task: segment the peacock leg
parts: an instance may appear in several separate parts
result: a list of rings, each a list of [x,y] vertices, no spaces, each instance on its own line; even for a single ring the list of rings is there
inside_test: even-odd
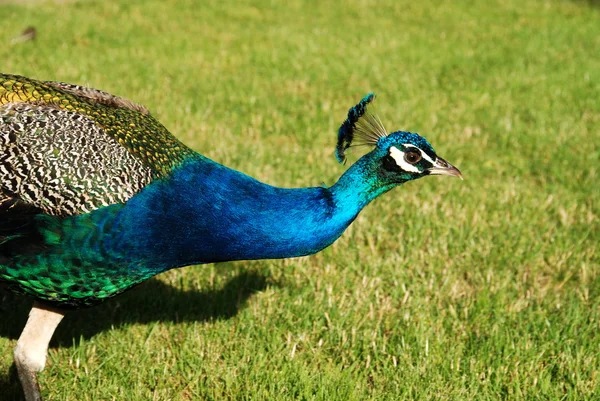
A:
[[[42,399],[37,378],[37,373],[43,370],[46,361],[48,346],[54,332],[64,315],[62,311],[34,302],[24,329],[18,340],[14,353],[14,358],[18,373],[24,393],[26,401],[41,401]]]

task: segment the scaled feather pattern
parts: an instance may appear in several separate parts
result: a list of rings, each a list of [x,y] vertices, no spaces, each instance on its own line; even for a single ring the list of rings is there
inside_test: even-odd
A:
[[[350,110],[338,133],[336,156],[342,162],[349,146],[368,144],[375,148],[355,162],[332,187],[276,188],[217,163],[189,149],[168,132],[143,106],[99,90],[65,83],[39,81],[14,75],[0,75],[0,281],[6,281],[12,289],[56,306],[76,308],[93,305],[114,296],[159,273],[175,267],[224,261],[297,257],[316,253],[335,241],[370,201],[402,183],[427,175],[437,157],[430,144],[419,135],[400,131],[387,134],[380,121],[366,109],[375,96],[371,93]],[[406,171],[390,156],[392,147],[401,155],[410,146],[420,147],[423,159]]]

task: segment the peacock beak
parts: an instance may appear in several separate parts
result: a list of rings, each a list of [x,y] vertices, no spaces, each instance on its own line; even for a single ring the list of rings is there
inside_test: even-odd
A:
[[[459,178],[463,181],[463,177],[459,169],[452,165],[442,158],[438,157],[435,162],[434,166],[429,169],[429,173],[432,175],[443,175],[454,176]]]

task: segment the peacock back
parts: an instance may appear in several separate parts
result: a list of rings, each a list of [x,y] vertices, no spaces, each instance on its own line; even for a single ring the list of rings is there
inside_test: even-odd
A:
[[[4,231],[8,223],[8,214],[15,215],[15,210],[34,209],[48,215],[64,216],[85,213],[111,204],[125,202],[152,181],[167,174],[184,160],[197,155],[171,135],[145,108],[130,101],[95,89],[57,82],[43,82],[19,76],[0,74],[0,237],[4,215]]]

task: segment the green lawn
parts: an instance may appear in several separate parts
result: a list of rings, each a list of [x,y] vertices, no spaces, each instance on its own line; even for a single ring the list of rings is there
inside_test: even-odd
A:
[[[46,400],[593,400],[600,392],[600,2],[583,0],[413,1],[409,0],[317,2],[249,0],[230,1],[39,1],[0,1],[1,71],[89,85],[144,103],[176,136],[210,158],[278,186],[331,185],[345,169],[333,157],[337,129],[348,109],[370,90],[378,94],[377,109],[387,128],[415,131],[427,137],[440,155],[461,168],[466,181],[433,176],[404,186],[371,203],[339,241],[319,255],[294,260],[226,263],[174,270],[96,308],[71,313],[58,328],[41,381]],[[12,363],[12,351],[32,301],[0,291],[0,400],[21,399]],[[10,46],[10,40],[29,25],[37,27],[37,40]]]

